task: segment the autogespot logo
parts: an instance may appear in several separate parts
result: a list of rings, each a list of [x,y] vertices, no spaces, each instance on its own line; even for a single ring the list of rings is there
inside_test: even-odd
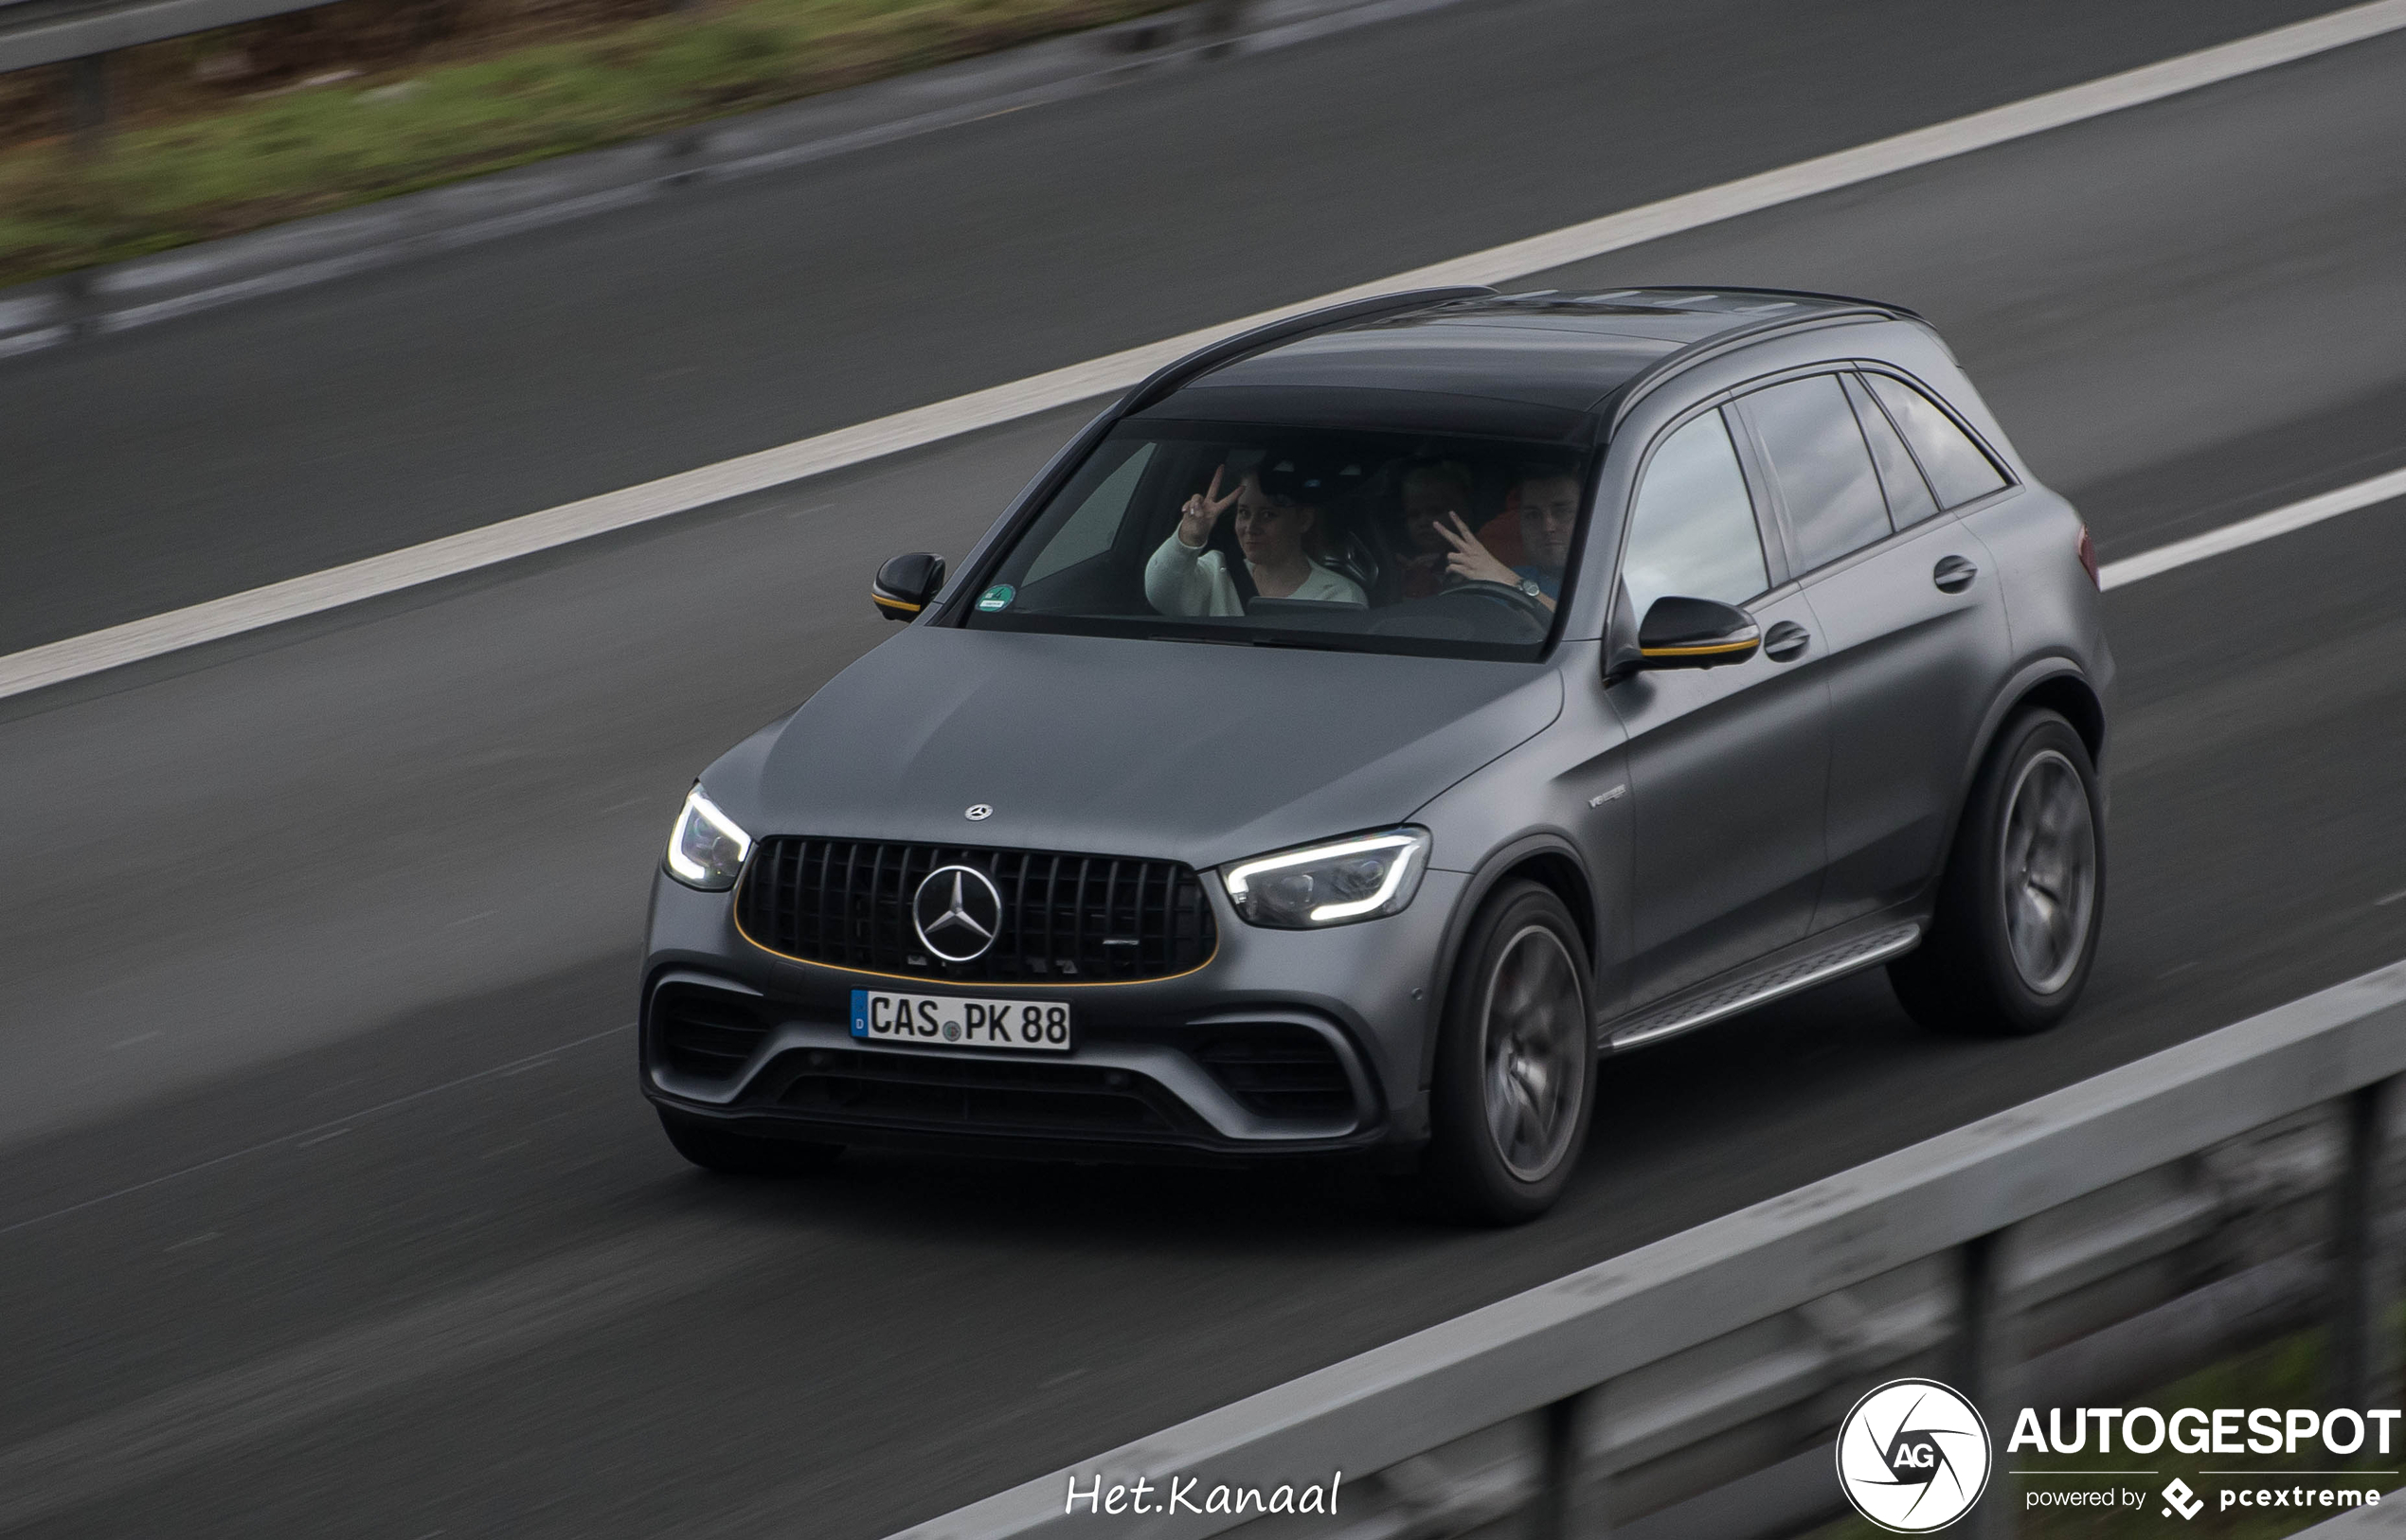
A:
[[[1984,1424],[1976,1408],[1953,1388],[1930,1379],[1899,1379],[1876,1388],[1856,1404],[1840,1426],[1836,1464],[1841,1487],[1858,1513],[1880,1528],[1901,1533],[1925,1533],[1948,1527],[1969,1512],[1984,1489],[1991,1471],[1991,1448]]]

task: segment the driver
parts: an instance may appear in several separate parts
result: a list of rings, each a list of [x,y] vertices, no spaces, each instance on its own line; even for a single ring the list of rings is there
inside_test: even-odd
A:
[[[1144,584],[1146,598],[1159,613],[1171,616],[1242,616],[1246,611],[1222,552],[1205,548],[1217,520],[1233,508],[1233,532],[1257,593],[1264,597],[1362,605],[1366,601],[1360,585],[1310,558],[1304,541],[1324,515],[1326,478],[1300,469],[1294,457],[1272,455],[1223,494],[1228,466],[1216,468],[1208,490],[1186,500],[1177,526],[1148,561]]]
[[[1526,563],[1517,567],[1507,565],[1489,551],[1456,513],[1437,529],[1455,548],[1447,558],[1447,569],[1457,580],[1490,582],[1520,588],[1551,610],[1558,600],[1575,529],[1580,497],[1580,481],[1569,472],[1544,469],[1527,472],[1515,489]]]

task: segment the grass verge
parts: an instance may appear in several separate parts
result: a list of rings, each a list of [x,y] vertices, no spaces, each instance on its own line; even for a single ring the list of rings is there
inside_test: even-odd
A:
[[[1176,0],[732,0],[715,9],[634,18],[571,39],[508,47],[488,56],[367,73],[339,81],[135,118],[88,160],[60,135],[0,147],[0,285],[154,252],[608,144],[1159,9]]]

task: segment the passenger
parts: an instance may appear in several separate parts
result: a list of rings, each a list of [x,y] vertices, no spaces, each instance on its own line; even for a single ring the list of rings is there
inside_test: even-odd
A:
[[[1513,492],[1518,506],[1524,564],[1508,566],[1492,553],[1457,515],[1438,528],[1455,547],[1447,569],[1459,580],[1491,582],[1517,587],[1526,579],[1537,586],[1539,601],[1549,609],[1555,607],[1576,528],[1581,486],[1572,474],[1548,469],[1526,473]]]
[[[1447,514],[1458,514],[1473,506],[1473,478],[1467,467],[1453,461],[1424,460],[1414,463],[1405,472],[1399,488],[1404,550],[1398,561],[1401,578],[1399,599],[1409,600],[1433,596],[1451,581],[1446,565],[1454,548],[1440,528]]]
[[[1215,470],[1209,490],[1185,501],[1178,525],[1149,560],[1145,575],[1145,596],[1159,613],[1174,616],[1242,616],[1245,608],[1222,552],[1206,547],[1219,517],[1233,508],[1233,532],[1257,593],[1262,597],[1363,605],[1365,599],[1359,584],[1314,561],[1305,550],[1305,538],[1324,516],[1327,478],[1299,469],[1293,458],[1272,456],[1223,494],[1227,466]]]

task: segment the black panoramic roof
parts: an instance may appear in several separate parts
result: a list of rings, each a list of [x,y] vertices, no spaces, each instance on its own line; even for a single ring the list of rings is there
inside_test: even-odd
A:
[[[1608,397],[1672,355],[1729,333],[1852,313],[1911,313],[1840,296],[1742,289],[1658,289],[1571,295],[1554,293],[1455,297],[1310,330],[1202,372],[1138,414],[1150,418],[1227,421],[1336,421],[1553,439],[1586,438]]]

